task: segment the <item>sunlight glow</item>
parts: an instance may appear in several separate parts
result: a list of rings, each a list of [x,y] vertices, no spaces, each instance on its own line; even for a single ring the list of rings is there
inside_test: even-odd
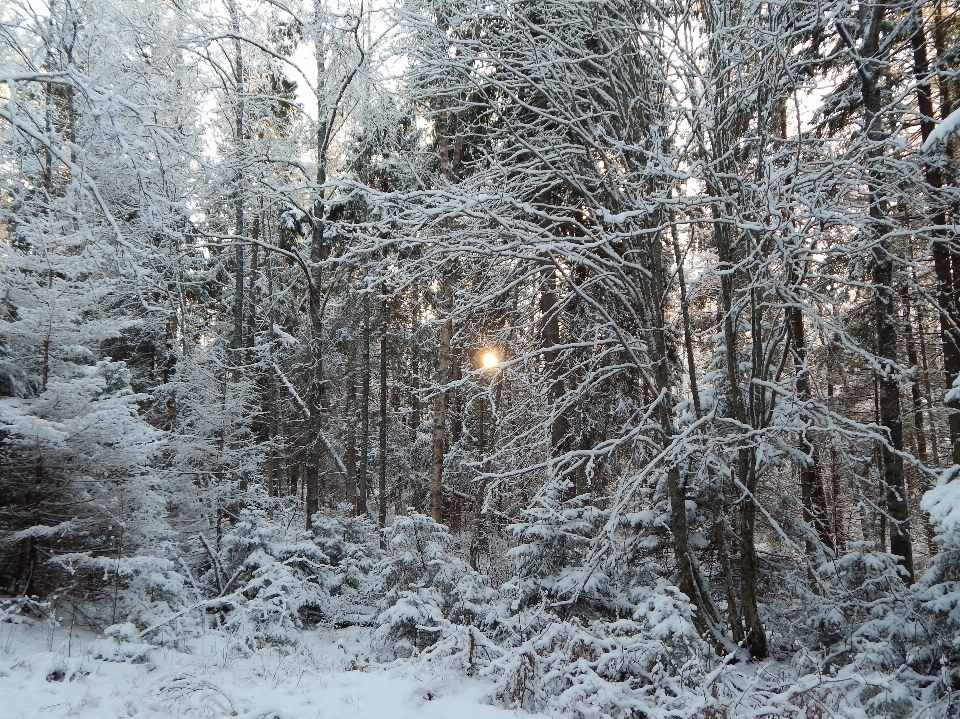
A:
[[[495,350],[485,350],[481,356],[481,368],[484,370],[489,370],[494,369],[500,364],[500,359]]]

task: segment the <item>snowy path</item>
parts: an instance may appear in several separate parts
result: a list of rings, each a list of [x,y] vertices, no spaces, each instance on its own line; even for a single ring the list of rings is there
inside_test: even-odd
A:
[[[77,632],[69,642],[66,629],[4,624],[0,633],[0,718],[5,719],[32,719],[36,717],[78,717],[85,719],[193,717],[215,719],[222,717],[301,719],[501,719],[519,714],[480,703],[490,685],[456,674],[440,675],[409,666],[384,668],[364,662],[362,635],[325,632],[309,633],[301,647],[288,656],[268,648],[251,657],[239,657],[221,643],[209,641],[189,655],[165,649],[152,650],[146,663],[109,662],[93,658],[87,648],[94,636]],[[349,670],[358,655],[362,670]]]

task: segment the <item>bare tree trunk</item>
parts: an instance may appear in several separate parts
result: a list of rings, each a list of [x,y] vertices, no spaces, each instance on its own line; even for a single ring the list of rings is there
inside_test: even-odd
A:
[[[420,371],[418,346],[415,341],[411,349],[410,375],[411,377],[411,403],[410,426],[414,434],[413,438],[416,442],[416,434],[421,422],[420,379],[419,375]]]
[[[726,530],[727,524],[725,519],[722,515],[722,509],[720,498],[716,497],[714,501],[714,541],[717,547],[718,559],[723,574],[724,586],[728,605],[729,623],[731,627],[733,640],[739,645],[744,640],[743,625],[743,618],[734,583],[726,537]]]
[[[757,560],[755,540],[756,498],[757,478],[755,470],[755,457],[752,449],[742,446],[737,451],[736,472],[739,484],[747,490],[741,502],[740,523],[740,595],[745,631],[745,645],[753,658],[762,659],[768,655],[767,641],[759,613],[757,589]],[[746,426],[750,425],[740,386],[736,323],[733,306],[733,279],[728,272],[721,276],[721,305],[723,313],[723,330],[725,345],[725,358],[732,415],[737,421]],[[732,266],[732,251],[728,228],[722,221],[724,214],[720,207],[714,206],[714,218],[720,222],[714,226],[719,260],[727,266]]]
[[[369,414],[371,370],[370,357],[370,319],[369,294],[365,293],[362,300],[363,308],[362,352],[363,362],[361,382],[359,460],[358,478],[357,483],[358,487],[356,512],[358,516],[369,515],[368,496],[369,436]]]
[[[161,381],[163,385],[167,385],[171,380],[176,370],[176,357],[174,349],[178,327],[178,317],[175,311],[170,316],[165,324],[164,355],[162,367]],[[176,421],[177,406],[176,401],[176,392],[168,387],[165,391],[165,416],[163,427],[165,431],[173,431]]]
[[[806,429],[800,432],[800,450],[809,457],[809,461],[800,467],[800,485],[804,519],[817,533],[822,543],[826,546],[835,549],[831,534],[824,489],[821,474],[818,447],[809,440]],[[792,351],[795,369],[797,401],[803,404],[810,399],[809,369],[807,365],[807,351],[803,313],[801,309],[794,306],[789,309],[793,344]]]
[[[260,268],[260,248],[258,244],[254,243],[251,248],[250,267],[250,279],[248,283],[248,297],[247,302],[249,306],[246,319],[245,345],[248,349],[247,363],[252,363],[256,336],[257,308],[256,285]],[[260,217],[255,215],[252,220],[250,231],[253,240],[260,240]]]
[[[923,405],[919,377],[914,377],[910,381],[914,435],[917,457],[926,464],[927,458],[927,448],[923,417]],[[902,306],[904,329],[904,335],[908,364],[913,368],[915,373],[919,371],[919,361],[911,309],[912,302],[909,290],[904,289],[902,293]]]
[[[228,9],[230,16],[231,30],[236,36],[234,40],[234,90],[236,94],[235,135],[235,157],[233,198],[234,204],[234,233],[237,238],[244,236],[244,206],[243,175],[241,157],[245,131],[244,122],[244,67],[239,36],[240,32],[238,11],[235,0],[229,0]],[[244,347],[244,279],[245,265],[243,242],[237,240],[234,245],[235,259],[234,326],[233,348],[239,350]]]
[[[952,247],[953,235],[940,229],[947,224],[946,210],[941,206],[935,206],[930,221],[935,227],[932,245],[935,275],[937,284],[937,298],[946,387],[948,394],[960,374],[960,311],[956,289],[960,277],[955,276],[960,259]],[[918,8],[911,40],[914,74],[917,85],[917,104],[920,117],[921,138],[925,143],[935,127],[930,67],[927,52],[927,42]],[[950,460],[953,465],[960,464],[960,398],[946,400],[951,448]],[[940,167],[930,164],[925,169],[925,182],[931,189],[934,202],[940,201],[936,194],[943,186],[943,175]],[[949,49],[942,35],[942,10],[938,5],[934,25],[935,43],[939,57]],[[943,119],[953,110],[948,84],[940,82],[941,115]]]
[[[555,268],[550,261],[546,259],[545,267],[541,272],[540,282],[541,286],[539,304],[541,319],[540,341],[544,351],[544,372],[549,383],[547,394],[547,399],[552,416],[550,428],[550,456],[555,459],[565,454],[569,447],[570,426],[565,412],[560,405],[565,393],[559,350],[555,349],[561,342],[561,335],[558,301],[558,287]]]
[[[379,508],[378,520],[380,528],[384,528],[386,524],[387,506],[387,446],[388,416],[387,412],[388,400],[387,354],[388,308],[386,300],[382,302],[383,324],[380,342],[379,386],[379,450],[380,458],[378,492],[379,496]]]
[[[925,408],[927,416],[927,421],[933,464],[934,468],[939,468],[941,463],[937,427],[932,414],[933,409],[932,390],[930,380],[930,368],[926,351],[925,328],[922,313],[918,311],[917,322],[917,334],[919,343]]]
[[[348,381],[345,412],[347,420],[347,433],[345,457],[345,463],[347,471],[345,493],[345,501],[352,503],[355,509],[360,506],[357,482],[358,454],[356,430],[357,395],[356,388],[356,379],[352,373]]]
[[[677,434],[673,416],[675,406],[671,383],[672,332],[666,320],[664,306],[667,296],[667,269],[661,236],[657,233],[648,237],[647,249],[650,277],[648,296],[649,305],[642,314],[650,329],[649,334],[655,386],[652,393],[660,396],[659,417],[665,447]],[[693,618],[698,630],[718,648],[723,649],[718,617],[706,584],[701,580],[699,566],[690,544],[686,508],[686,484],[677,459],[667,469],[666,482],[670,505],[670,527],[679,580],[679,588],[697,608]],[[678,238],[673,233],[672,238],[675,261],[680,259]],[[690,371],[694,371],[691,352],[688,357]]]
[[[322,187],[326,180],[326,168],[328,133],[330,119],[322,91],[325,79],[324,48],[318,42],[315,49],[317,84],[316,90],[318,119],[316,138],[316,159],[317,163],[315,179],[317,186],[313,193],[313,205],[311,214],[310,263],[306,274],[310,328],[309,342],[310,364],[310,374],[307,383],[307,392],[310,415],[307,422],[307,438],[304,468],[306,527],[310,529],[312,515],[320,509],[320,489],[322,416],[326,406],[323,347],[323,309],[322,263],[329,257],[329,246],[325,237],[325,205]],[[319,2],[314,3],[315,20],[320,24],[322,9]]]
[[[841,514],[840,503],[841,499],[840,482],[837,452],[835,446],[831,441],[830,450],[830,483],[831,493],[830,502],[831,520],[835,545],[839,553],[843,552],[847,539],[844,522]],[[826,368],[827,378],[827,405],[830,410],[834,411],[833,356],[833,342],[829,341],[827,348]]]
[[[478,482],[474,502],[474,520],[470,548],[469,563],[472,570],[479,571],[479,559],[483,535],[483,503],[485,498],[486,480]],[[480,472],[485,473],[487,465],[485,458],[485,411],[486,398],[481,398],[479,405],[478,440],[478,457],[480,464]]]
[[[430,471],[429,482],[429,505],[431,517],[438,523],[443,522],[443,479],[444,459],[446,448],[445,437],[448,403],[448,391],[446,387],[451,373],[453,289],[451,268],[449,262],[444,267],[440,290],[440,309],[444,319],[440,330],[438,347],[439,359],[438,382],[440,386],[434,405]]]
[[[696,417],[698,420],[702,415],[698,385],[693,342],[693,335],[683,265],[683,257],[680,247],[677,227],[671,211],[669,218],[671,237],[680,295],[686,357],[689,383]]]
[[[883,101],[879,80],[883,62],[881,55],[881,32],[887,11],[887,3],[880,2],[864,6],[866,20],[864,37],[860,49],[854,46],[842,24],[837,24],[839,34],[848,46],[857,66],[865,115],[865,134],[868,145],[865,153],[869,206],[869,230],[873,236],[873,251],[874,319],[876,324],[877,352],[880,363],[878,374],[880,422],[887,434],[883,449],[886,511],[890,522],[890,552],[899,557],[908,574],[908,582],[912,582],[914,574],[913,557],[903,459],[903,426],[900,393],[901,374],[897,361],[897,319],[895,310],[893,280],[894,251],[885,232],[888,222],[885,192],[884,160],[886,135],[883,125]]]

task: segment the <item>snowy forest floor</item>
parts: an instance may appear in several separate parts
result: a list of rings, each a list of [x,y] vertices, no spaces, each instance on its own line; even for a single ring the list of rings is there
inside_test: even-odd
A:
[[[532,714],[501,709],[482,703],[491,686],[487,682],[402,661],[380,666],[367,656],[368,631],[355,628],[343,630],[318,629],[304,632],[301,642],[288,653],[267,647],[243,657],[215,636],[199,638],[186,653],[160,647],[151,648],[139,663],[96,659],[98,639],[94,633],[33,621],[0,624],[0,715],[5,719],[25,719],[37,717],[79,717],[83,719],[111,719],[128,716],[266,719],[494,719]]]

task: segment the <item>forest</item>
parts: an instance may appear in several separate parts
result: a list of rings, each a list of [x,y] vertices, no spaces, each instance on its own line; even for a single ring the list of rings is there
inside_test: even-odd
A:
[[[87,660],[136,672],[218,641],[224,657],[295,656],[319,636],[360,642],[348,668],[390,678],[412,668],[483,690],[457,713],[504,710],[578,719],[777,717],[958,717],[960,700],[960,1],[915,0],[0,0],[0,621],[0,648],[9,655],[14,628],[83,629]],[[161,686],[150,716],[308,717],[290,709],[249,710],[180,675]],[[68,667],[46,673],[46,683],[94,680]],[[0,657],[0,688],[21,667]]]

